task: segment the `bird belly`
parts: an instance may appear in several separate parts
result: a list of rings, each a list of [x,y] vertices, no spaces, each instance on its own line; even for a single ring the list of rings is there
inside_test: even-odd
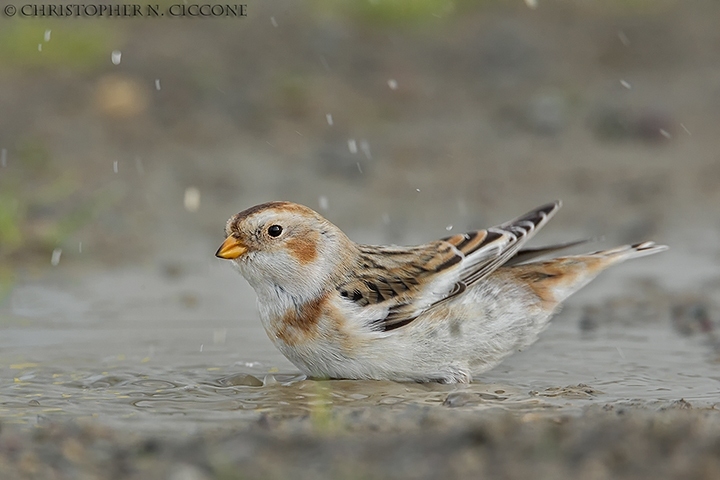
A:
[[[321,378],[370,379],[405,381],[439,381],[444,383],[469,382],[474,374],[489,370],[510,354],[534,342],[552,315],[529,290],[510,283],[490,279],[472,287],[461,296],[431,310],[404,326],[387,332],[378,332],[326,309],[312,326],[304,324],[289,325],[287,321],[266,318],[263,323],[270,338],[283,355],[308,376]]]

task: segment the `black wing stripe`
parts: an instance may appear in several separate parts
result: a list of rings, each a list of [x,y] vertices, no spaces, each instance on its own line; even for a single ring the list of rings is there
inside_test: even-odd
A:
[[[466,256],[477,250],[479,248],[484,244],[487,236],[487,230],[477,230],[444,238],[442,241],[449,243]]]
[[[375,329],[382,331],[389,331],[404,326],[408,324],[417,318],[419,314],[408,317],[402,317],[404,308],[409,304],[404,303],[390,309],[388,315],[383,319],[376,320],[371,323],[377,328]],[[464,292],[467,287],[465,283],[461,282],[458,282],[454,284],[452,289],[447,296],[436,302],[428,306],[423,312],[432,308]]]
[[[503,236],[504,234],[503,232],[499,232],[494,230],[488,230],[485,238],[481,246],[480,245],[481,248],[497,240]]]
[[[468,244],[472,242],[478,237],[479,233],[478,231],[464,233],[462,241],[459,244],[455,245],[458,250],[463,251],[463,250]]]
[[[548,221],[560,206],[560,201],[538,208],[516,219],[492,228],[450,236],[440,241],[416,247],[382,247],[360,246],[360,258],[354,275],[338,289],[341,296],[361,307],[376,306],[387,314],[369,323],[374,330],[389,331],[405,326],[431,309],[463,293],[468,287],[486,276],[521,252],[520,248]],[[443,279],[457,278],[456,282],[439,296],[435,302],[429,305],[416,304],[417,296],[426,293],[424,285],[430,285],[436,278]],[[392,255],[393,268],[389,270],[385,266],[387,262],[380,257]],[[527,252],[528,257],[538,253],[532,250]],[[441,277],[448,268],[450,277]],[[461,269],[455,273],[453,267],[459,264]]]
[[[561,205],[559,201],[554,203],[545,205],[519,218],[501,225],[492,229],[487,229],[491,232],[504,231],[515,237],[511,239],[509,246],[499,255],[476,270],[462,279],[469,285],[473,284],[493,271],[503,264],[509,259],[513,257],[526,241],[545,223],[549,220],[554,213]]]
[[[454,256],[437,266],[435,269],[436,272],[439,272],[455,265],[461,262],[463,259],[462,257],[458,255],[454,255]]]
[[[382,322],[383,324],[380,330],[385,332],[393,330],[404,326],[410,323],[418,317],[414,316],[412,317],[406,318],[400,321],[388,323],[389,322]]]
[[[379,303],[385,300],[385,299],[377,285],[375,283],[365,280],[364,281],[364,282],[367,288],[376,294],[376,302]]]

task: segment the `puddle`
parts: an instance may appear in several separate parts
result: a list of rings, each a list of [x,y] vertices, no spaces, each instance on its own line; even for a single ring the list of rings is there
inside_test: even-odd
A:
[[[669,321],[605,322],[588,334],[580,328],[583,302],[572,302],[535,345],[514,355],[492,371],[482,374],[470,385],[407,384],[376,381],[308,381],[272,347],[256,317],[254,294],[232,270],[209,262],[185,270],[192,273],[169,277],[163,269],[135,269],[88,275],[53,277],[20,285],[0,309],[0,415],[4,422],[30,425],[60,418],[96,418],[119,428],[160,431],[192,430],[201,425],[221,426],[228,422],[257,420],[262,414],[307,415],[329,407],[406,408],[410,405],[432,408],[499,409],[528,412],[578,411],[591,404],[633,403],[650,405],[684,399],[694,405],[711,405],[720,398],[720,373],[706,338],[701,335],[682,337]]]

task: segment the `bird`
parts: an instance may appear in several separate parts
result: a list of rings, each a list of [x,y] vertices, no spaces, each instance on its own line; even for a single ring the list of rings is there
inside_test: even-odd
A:
[[[275,201],[256,205],[232,216],[225,225],[225,239],[215,256],[231,261],[256,292],[260,321],[276,348],[309,378],[324,379],[388,380],[403,382],[471,383],[473,377],[496,366],[508,355],[533,344],[566,298],[589,282],[607,267],[634,258],[657,253],[669,248],[649,241],[590,253],[538,260],[542,256],[586,242],[578,241],[533,248],[522,248],[561,208],[560,200],[540,206],[517,218],[494,227],[457,234],[417,246],[379,246],[354,243],[341,229],[307,206],[285,201]]]

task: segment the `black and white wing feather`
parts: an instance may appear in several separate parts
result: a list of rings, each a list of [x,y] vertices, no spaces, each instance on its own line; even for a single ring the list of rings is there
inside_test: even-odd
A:
[[[376,316],[371,322],[376,329],[386,331],[406,325],[423,313],[465,291],[468,287],[481,280],[515,256],[523,245],[541,228],[545,225],[561,206],[561,201],[539,207],[516,219],[491,228],[454,235],[431,243],[414,247],[382,247],[361,245],[358,265],[338,288],[339,295],[372,313]]]

